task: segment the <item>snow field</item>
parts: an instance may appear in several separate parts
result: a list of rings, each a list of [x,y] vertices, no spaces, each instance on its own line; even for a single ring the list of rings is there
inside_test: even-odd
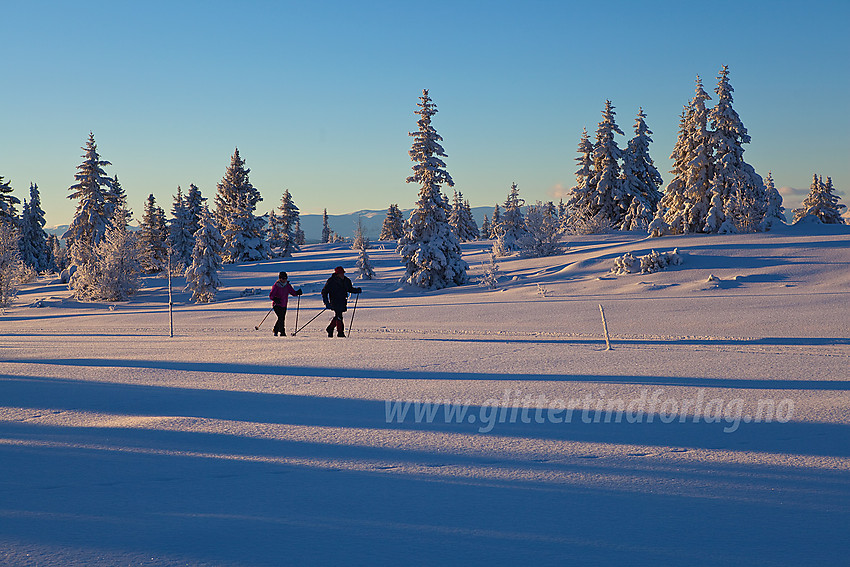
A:
[[[364,282],[349,339],[326,338],[327,312],[295,337],[271,337],[272,320],[253,330],[269,309],[268,289],[281,268],[303,289],[299,325],[321,310],[318,291],[337,263],[352,271],[357,252],[343,246],[309,245],[291,260],[226,266],[217,303],[187,305],[188,293],[175,294],[175,338],[169,338],[164,279],[151,277],[133,301],[113,305],[76,303],[61,285],[44,283],[25,289],[0,322],[0,565],[558,564],[835,565],[850,551],[845,527],[850,515],[847,291],[850,232],[827,226],[770,234],[649,239],[629,233],[577,238],[563,255],[542,259],[500,258],[501,284],[495,291],[473,286],[422,293],[396,284],[404,271],[390,245],[369,251],[379,279]],[[717,401],[730,418],[755,415],[762,400],[793,402],[793,414],[777,421],[744,423],[693,418],[698,396]],[[614,257],[679,248],[684,264],[651,274],[610,275]],[[443,403],[430,421],[387,420],[388,401]],[[604,410],[613,399],[636,404],[645,398],[641,420],[606,420]],[[474,279],[488,257],[483,242],[462,245]],[[568,424],[548,418],[558,399],[575,408]],[[605,352],[598,304],[604,305],[614,350]],[[445,403],[469,406],[461,421],[445,419]],[[692,409],[667,419],[661,405],[667,402]],[[485,420],[504,408],[507,418],[481,434]],[[294,327],[296,299],[290,298],[287,332]],[[26,307],[41,298],[45,308]]]

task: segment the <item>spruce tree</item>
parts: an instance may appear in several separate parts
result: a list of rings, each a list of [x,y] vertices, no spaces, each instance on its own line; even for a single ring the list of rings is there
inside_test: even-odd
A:
[[[205,207],[201,212],[200,227],[195,235],[195,243],[192,255],[192,264],[187,268],[185,275],[187,284],[185,290],[192,292],[191,301],[198,303],[206,303],[214,301],[218,288],[222,285],[218,273],[222,266],[223,240],[215,219]]]
[[[794,223],[804,220],[814,219],[825,224],[846,224],[841,212],[847,206],[840,203],[838,196],[833,193],[834,187],[830,176],[825,184],[821,176],[814,174],[809,193],[799,209],[794,209]]]
[[[156,273],[163,269],[167,256],[167,245],[168,231],[164,210],[157,205],[154,195],[150,194],[145,203],[137,239],[139,250],[139,258],[144,271],[148,273]]]
[[[30,202],[25,201],[20,225],[21,237],[21,255],[23,262],[39,272],[46,271],[51,268],[51,253],[47,245],[47,235],[44,229],[46,222],[40,204],[40,195],[36,184],[30,183]]]
[[[570,215],[562,218],[562,225],[564,229],[571,228],[575,229],[574,225],[587,223],[596,216],[599,210],[594,201],[596,178],[593,159],[593,147],[586,129],[584,127],[577,150],[580,155],[575,159],[579,164],[579,168],[575,173],[577,184],[570,189],[566,205]],[[496,224],[494,219],[494,229]]]
[[[19,271],[21,262],[20,257],[19,240],[20,236],[15,223],[4,217],[0,222],[0,312],[4,313],[6,309],[17,294],[18,289]]]
[[[471,212],[468,201],[463,200],[462,192],[455,190],[451,209],[447,219],[461,242],[477,240],[479,236],[479,231]]]
[[[113,178],[107,176],[103,168],[112,164],[100,158],[93,135],[91,132],[84,148],[83,163],[77,167],[78,171],[75,175],[76,183],[69,188],[70,194],[68,198],[78,200],[77,209],[69,228],[63,236],[68,244],[71,261],[74,265],[81,266],[90,260],[91,253],[104,237],[110,225],[114,210],[111,193],[113,185]]]
[[[13,190],[9,181],[4,182],[2,176],[0,176],[0,223],[7,222],[11,222],[16,225],[18,221],[17,214],[17,210],[15,205],[20,204],[20,200],[12,194]]]
[[[114,175],[112,179],[112,187],[110,192],[108,193],[107,198],[111,205],[113,217],[120,213],[123,217],[125,222],[125,226],[129,225],[132,219],[132,210],[128,207],[126,194],[118,179],[118,175]],[[109,223],[114,225],[114,222]]]
[[[785,209],[782,196],[776,188],[772,176],[772,172],[769,171],[767,176],[764,180],[765,186],[765,195],[764,216],[761,222],[761,231],[768,231],[775,227],[786,223],[785,214]]]
[[[662,184],[662,179],[649,154],[649,145],[653,140],[649,137],[652,133],[647,126],[645,121],[646,115],[640,107],[635,123],[635,136],[628,143],[627,148],[623,153],[623,162],[622,175],[626,194],[631,196],[631,201],[621,227],[622,230],[647,230],[655,215],[658,203],[661,199],[662,195],[658,188]]]
[[[497,228],[501,222],[501,216],[500,205],[496,202],[494,209],[491,220],[489,238],[494,239],[498,237]]]
[[[448,206],[440,190],[443,184],[452,187],[454,183],[441,158],[447,157],[441,143],[442,139],[430,122],[438,110],[425,89],[418,104],[418,130],[409,134],[415,139],[409,154],[414,163],[412,176],[407,178],[407,182],[420,184],[419,198],[414,209],[404,225],[404,235],[399,239],[397,250],[407,268],[402,280],[409,284],[429,289],[438,289],[467,283],[468,264],[462,259],[460,244],[447,220]]]
[[[321,241],[323,243],[327,243],[331,242],[331,230],[329,226],[328,221],[327,209],[325,208],[323,211],[323,225]]]
[[[262,218],[257,218],[254,213],[258,202],[263,201],[259,191],[251,185],[249,178],[250,169],[245,167],[245,162],[240,156],[237,147],[223,178],[217,186],[216,205],[216,219],[220,228],[223,241],[223,257],[225,262],[232,263],[265,259],[269,256],[268,246],[265,238],[264,227],[265,223]]]
[[[710,140],[712,152],[712,174],[709,191],[711,205],[702,231],[709,233],[748,231],[757,230],[765,213],[764,207],[766,203],[763,180],[743,158],[743,144],[749,143],[751,139],[739,116],[732,106],[734,90],[728,80],[728,67],[724,65],[720,72],[715,92],[718,97],[717,103],[707,115],[712,130]]]
[[[624,134],[615,121],[614,107],[610,100],[606,100],[605,107],[602,113],[603,119],[598,125],[593,154],[593,163],[595,171],[594,191],[591,203],[595,214],[601,214],[604,218],[609,220],[613,227],[619,228],[625,217],[632,196],[625,193],[621,178],[619,161],[622,157],[622,151],[615,140],[614,134]]]
[[[301,227],[300,215],[296,218],[294,230],[295,238],[295,242],[296,246],[300,247],[306,244],[306,237],[305,233]]]
[[[205,208],[205,199],[196,185],[190,183],[189,189],[185,198],[185,205],[188,221],[187,230],[194,240],[194,235],[200,227],[200,220]]]
[[[299,209],[295,204],[288,189],[285,191],[281,198],[281,203],[277,209],[280,213],[278,217],[280,245],[280,257],[290,257],[293,253],[298,252],[300,248],[296,240],[296,225],[299,221],[300,215]]]
[[[187,198],[183,196],[181,187],[177,186],[177,193],[173,198],[171,213],[172,217],[169,224],[169,238],[168,242],[172,250],[172,262],[183,269],[191,263],[191,254],[194,246],[193,219],[190,215]]]
[[[385,218],[383,222],[381,232],[379,236],[379,240],[384,241],[397,241],[403,234],[404,219],[400,210],[397,204],[390,204]]]
[[[521,208],[524,204],[524,200],[519,197],[519,190],[517,185],[514,181],[511,186],[508,195],[504,204],[504,208],[499,225],[493,228],[497,233],[497,240],[495,248],[498,255],[507,255],[513,252],[521,249],[520,240],[528,234],[523,213]]]
[[[276,213],[274,208],[269,213],[267,228],[267,241],[271,257],[276,258],[281,256],[281,250],[283,246],[283,241],[281,237],[281,225],[279,216]]]
[[[358,252],[357,266],[359,270],[359,278],[366,280],[371,280],[376,276],[368,254],[368,249],[371,245],[363,227],[362,218],[358,218],[358,224],[354,235],[352,248]]]
[[[489,219],[485,213],[483,220],[480,230],[480,238],[485,240],[490,238],[491,229]]]

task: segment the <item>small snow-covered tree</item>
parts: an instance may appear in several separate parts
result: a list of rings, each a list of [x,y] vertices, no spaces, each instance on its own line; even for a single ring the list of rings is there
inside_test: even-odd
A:
[[[649,137],[652,133],[647,126],[645,121],[646,115],[641,107],[635,121],[635,136],[629,141],[626,149],[623,153],[623,159],[622,178],[624,186],[624,193],[630,196],[631,200],[620,228],[624,230],[639,230],[646,231],[655,216],[658,203],[663,196],[658,189],[662,182],[661,175],[655,167],[649,152],[649,145],[653,140]]]
[[[13,222],[7,218],[0,219],[0,308],[4,312],[16,295],[18,290],[20,264],[19,233]]]
[[[122,215],[125,221],[125,225],[129,225],[132,219],[133,212],[128,206],[126,193],[120,183],[117,174],[112,177],[112,185],[110,190],[107,195],[107,199],[111,205],[113,219],[118,214]],[[114,220],[111,220],[110,224],[114,224]]]
[[[384,241],[396,241],[403,235],[404,219],[400,210],[397,204],[390,204],[385,218],[383,222],[381,232],[379,236],[379,240]]]
[[[577,230],[576,223],[585,223],[597,214],[598,209],[593,202],[593,195],[595,191],[595,173],[593,165],[593,145],[590,141],[586,128],[584,127],[578,147],[579,156],[575,159],[579,164],[579,168],[575,173],[577,184],[570,189],[566,206],[570,213],[561,217],[561,226],[563,231],[570,232]]]
[[[271,257],[276,258],[281,256],[281,251],[284,244],[281,234],[281,224],[279,216],[276,213],[274,208],[269,213],[267,227],[267,241],[270,251]]]
[[[107,233],[94,252],[93,256],[97,260],[79,268],[73,278],[75,295],[80,299],[114,301],[124,301],[137,292],[141,284],[139,276],[142,270],[135,234],[126,229],[127,223],[123,216],[123,212],[119,212],[116,218],[118,222],[108,229]]]
[[[522,209],[525,201],[519,197],[519,190],[517,184],[513,182],[510,189],[504,205],[504,211],[500,217],[500,223],[493,228],[497,235],[496,250],[498,255],[507,255],[521,249],[520,240],[528,234]]]
[[[776,188],[772,176],[772,172],[768,172],[768,176],[764,179],[765,187],[765,198],[766,202],[764,208],[765,212],[762,220],[760,229],[763,231],[768,231],[777,226],[783,225],[787,222],[784,215],[785,209],[782,196]]]
[[[461,242],[477,240],[479,236],[477,224],[472,216],[471,209],[467,201],[465,202],[461,192],[456,190],[454,193],[454,197],[451,210],[447,219]]]
[[[485,240],[490,238],[491,229],[490,222],[486,214],[485,213],[483,220],[480,230],[480,238]]]
[[[321,241],[323,243],[327,243],[331,242],[331,230],[328,223],[328,217],[327,210],[326,207],[323,211],[323,225]]]
[[[296,240],[296,225],[299,221],[300,215],[299,209],[295,204],[288,189],[285,191],[281,198],[281,203],[278,208],[280,213],[278,217],[280,240],[280,253],[281,257],[290,257],[293,253],[298,252],[300,248]]]
[[[840,211],[847,206],[840,203],[838,196],[833,193],[833,183],[830,176],[825,184],[821,175],[814,174],[809,193],[799,208],[793,210],[794,218],[794,223],[809,219],[816,219],[823,224],[845,224],[845,220]]]
[[[168,242],[172,250],[172,261],[181,272],[191,263],[191,255],[194,244],[193,228],[194,220],[190,213],[187,200],[182,193],[182,189],[178,185],[177,193],[174,197],[171,211],[172,215],[169,225],[169,237]]]
[[[53,266],[56,271],[60,272],[66,268],[68,264],[67,257],[67,250],[62,245],[61,240],[51,233],[48,237],[48,247],[50,250]]]
[[[265,236],[265,221],[254,214],[258,202],[263,201],[260,193],[250,182],[249,177],[250,169],[245,167],[245,162],[240,156],[237,147],[223,178],[217,186],[217,194],[215,199],[216,211],[216,219],[220,228],[223,241],[223,260],[228,263],[235,263],[243,261],[253,261],[268,258],[269,252]]]
[[[84,148],[83,163],[77,167],[78,172],[75,176],[76,183],[69,188],[71,192],[68,198],[78,200],[77,208],[69,228],[62,237],[67,241],[72,263],[79,267],[89,261],[91,253],[104,237],[110,225],[114,210],[112,196],[113,178],[107,176],[103,168],[112,163],[100,159],[93,134],[91,132]]]
[[[467,283],[468,264],[463,260],[459,241],[447,220],[448,206],[442,194],[441,187],[444,183],[451,187],[454,183],[441,158],[447,156],[440,143],[442,139],[431,124],[431,120],[437,109],[426,88],[420,98],[418,114],[418,130],[409,134],[415,139],[409,154],[414,163],[412,176],[407,178],[407,183],[420,183],[419,201],[404,225],[404,234],[398,241],[397,250],[407,268],[402,280],[409,284],[430,289],[438,289]]]
[[[489,262],[483,265],[484,271],[479,284],[490,289],[494,289],[498,286],[499,274],[499,267],[495,250],[491,250],[489,257]]]
[[[357,266],[359,270],[361,279],[370,280],[376,276],[368,254],[368,250],[370,242],[364,230],[361,218],[358,218],[358,223],[353,240],[353,249],[358,250]]]
[[[30,200],[25,202],[24,210],[22,214],[20,226],[21,236],[21,254],[23,262],[39,272],[48,271],[51,267],[51,252],[47,245],[47,235],[44,229],[45,223],[44,212],[41,208],[40,195],[36,184],[30,183]]]
[[[145,203],[137,239],[141,264],[145,273],[155,273],[162,270],[167,256],[167,245],[168,231],[164,210],[157,205],[154,195],[150,194]]]
[[[559,251],[560,229],[558,220],[553,208],[549,207],[537,200],[537,204],[527,206],[525,217],[526,234],[519,239],[519,246],[523,253],[533,257],[541,257],[554,255]]]
[[[300,247],[306,244],[306,237],[305,233],[301,227],[300,214],[295,222],[294,232],[295,236],[295,242],[296,246]]]
[[[216,293],[221,284],[218,273],[222,265],[223,240],[215,219],[205,208],[201,214],[200,227],[195,236],[195,244],[192,255],[192,264],[187,268],[185,275],[187,283],[185,289],[192,292],[191,301],[198,303],[206,303],[214,301]]]
[[[498,235],[496,231],[497,228],[501,222],[501,216],[500,205],[496,202],[492,216],[490,226],[490,233],[488,234],[488,238],[493,239],[497,238]]]
[[[13,190],[9,181],[4,182],[2,176],[0,176],[0,222],[10,222],[17,223],[17,210],[15,205],[20,204],[20,200],[12,194]]]

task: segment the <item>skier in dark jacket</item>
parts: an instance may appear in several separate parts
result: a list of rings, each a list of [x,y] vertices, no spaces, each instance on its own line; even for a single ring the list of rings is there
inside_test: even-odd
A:
[[[349,293],[353,293],[358,294],[362,292],[361,288],[354,287],[350,279],[344,275],[344,270],[342,266],[336,266],[334,273],[328,280],[321,293],[325,306],[334,312],[334,316],[326,330],[329,337],[333,337],[334,328],[336,328],[338,337],[345,337],[344,331],[343,314],[347,309],[347,300]]]
[[[273,302],[273,308],[278,318],[273,330],[274,336],[278,336],[278,332],[282,336],[286,336],[284,324],[287,305],[289,295],[298,296],[302,295],[302,291],[300,288],[296,291],[288,281],[288,277],[287,273],[283,271],[279,273],[279,278],[272,287],[269,297]]]

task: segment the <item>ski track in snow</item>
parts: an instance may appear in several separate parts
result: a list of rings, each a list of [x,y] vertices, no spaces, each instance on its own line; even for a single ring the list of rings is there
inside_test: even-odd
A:
[[[75,303],[63,286],[48,281],[26,287],[0,321],[0,566],[246,566],[300,564],[659,564],[836,565],[850,553],[845,527],[850,519],[850,312],[850,232],[844,227],[791,228],[772,234],[646,239],[642,235],[616,234],[576,238],[564,255],[544,259],[500,258],[501,286],[493,291],[474,286],[427,292],[397,286],[401,268],[392,250],[369,251],[379,279],[365,282],[349,339],[325,337],[326,313],[294,337],[271,337],[271,322],[253,330],[268,310],[267,289],[282,268],[304,289],[298,324],[304,324],[322,308],[315,297],[334,264],[353,266],[356,253],[339,246],[307,246],[296,258],[225,267],[219,302],[206,306],[187,304],[183,291],[175,293],[175,338],[169,338],[164,279],[152,276],[134,300],[116,305]],[[617,256],[677,249],[685,262],[661,273],[614,276],[608,272]],[[607,404],[647,402],[655,394],[655,406],[633,421],[606,418]],[[388,418],[392,403],[428,403],[435,409],[432,420]],[[754,421],[766,400],[793,410],[781,420]],[[463,245],[473,276],[487,258],[485,245]],[[606,351],[598,304],[604,304],[614,350]],[[570,408],[570,419],[556,422],[549,410]],[[296,316],[290,303],[286,325],[292,330]]]

